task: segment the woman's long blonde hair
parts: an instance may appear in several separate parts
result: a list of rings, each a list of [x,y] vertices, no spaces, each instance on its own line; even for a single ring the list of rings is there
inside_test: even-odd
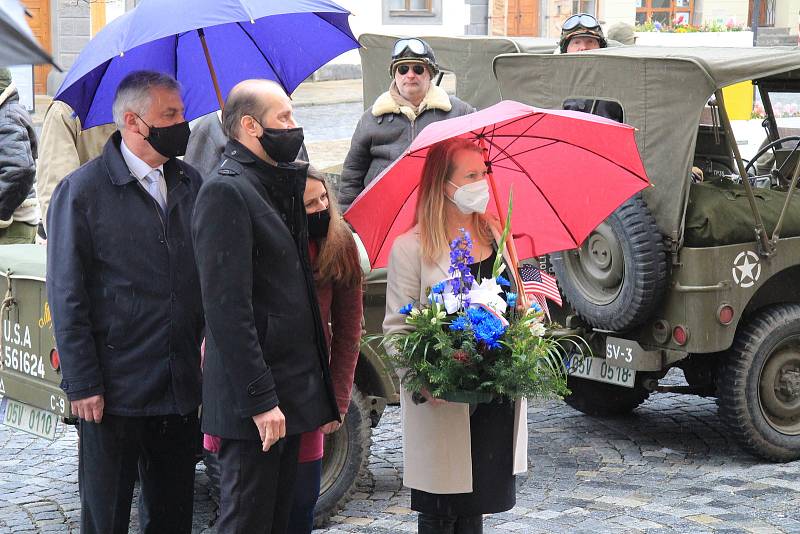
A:
[[[359,253],[350,229],[343,219],[339,211],[336,197],[323,174],[312,166],[308,167],[308,179],[316,180],[322,183],[328,195],[330,222],[326,237],[320,241],[320,249],[314,269],[317,282],[324,285],[330,283],[350,287],[360,284],[362,280],[362,271],[359,260]]]
[[[446,199],[445,185],[451,178],[454,171],[454,157],[458,151],[470,151],[482,154],[482,149],[469,140],[461,138],[452,138],[433,145],[429,150],[423,167],[415,215],[415,224],[419,224],[422,258],[431,264],[449,249],[449,242],[445,206]],[[475,213],[473,217],[473,226],[479,234],[477,238],[485,242],[490,242],[492,238],[491,230],[481,214]]]

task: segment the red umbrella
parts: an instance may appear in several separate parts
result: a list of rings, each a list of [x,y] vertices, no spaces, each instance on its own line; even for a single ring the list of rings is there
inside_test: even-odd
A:
[[[359,195],[345,215],[363,242],[373,268],[386,267],[393,240],[412,227],[421,172],[429,148],[436,143],[454,137],[467,138],[484,148],[490,165],[489,180],[495,205],[490,208],[504,220],[510,190],[513,185],[512,242],[520,258],[528,258],[562,250],[577,248],[600,223],[626,200],[649,184],[635,141],[633,127],[581,112],[539,109],[513,101],[504,101],[476,113],[433,123],[422,131],[403,155],[394,162]]]

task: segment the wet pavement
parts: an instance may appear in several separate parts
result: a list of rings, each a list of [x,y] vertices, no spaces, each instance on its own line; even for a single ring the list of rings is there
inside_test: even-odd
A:
[[[595,420],[579,413],[560,402],[532,403],[529,415],[529,473],[518,478],[517,506],[508,512],[487,517],[485,533],[563,533],[599,532],[696,533],[800,533],[800,462],[771,465],[741,451],[718,420],[714,399],[659,393],[628,417]],[[0,426],[0,534],[31,532],[78,532],[79,508],[77,477],[76,432],[70,427],[61,427],[55,443]],[[416,531],[416,516],[410,509],[409,492],[402,488],[402,458],[398,407],[390,407],[374,433],[369,475],[354,498],[321,533],[387,534]],[[202,463],[197,470],[194,532],[215,533],[213,525],[216,509]],[[672,372],[671,382],[680,383],[680,375]],[[130,532],[137,532],[135,518]]]

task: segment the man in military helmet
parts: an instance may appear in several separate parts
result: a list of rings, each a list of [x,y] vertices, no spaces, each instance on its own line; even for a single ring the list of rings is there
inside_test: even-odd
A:
[[[388,91],[379,96],[374,103],[362,116],[353,135],[350,149],[344,163],[340,183],[339,196],[343,211],[347,208],[364,188],[393,161],[402,154],[419,132],[430,123],[475,112],[472,106],[453,96],[449,96],[443,89],[432,83],[432,78],[440,72],[433,51],[426,41],[418,38],[405,38],[397,41],[394,46],[389,71],[392,81]]]
[[[600,24],[594,16],[584,13],[573,15],[566,19],[563,25],[559,45],[560,53],[575,53],[607,47],[607,41]],[[569,99],[564,102],[564,109],[580,111],[605,117],[623,123],[623,110],[617,102],[595,99]]]
[[[607,35],[609,40],[616,41],[623,45],[631,46],[636,44],[636,38],[634,27],[628,23],[622,22],[617,22],[608,29]]]

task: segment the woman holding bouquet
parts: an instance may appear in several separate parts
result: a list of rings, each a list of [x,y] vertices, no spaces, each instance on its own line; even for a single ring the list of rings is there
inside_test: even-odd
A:
[[[419,513],[418,534],[470,534],[482,532],[483,514],[496,513],[511,509],[515,503],[515,475],[527,469],[527,412],[525,403],[506,399],[474,405],[437,399],[424,389],[421,395],[413,395],[403,387],[401,396],[404,462],[404,485],[411,488],[411,508]],[[392,249],[388,267],[386,316],[383,324],[384,334],[389,336],[411,330],[402,309],[410,302],[428,302],[429,290],[452,276],[449,272],[451,262],[450,243],[466,234],[471,241],[471,261],[467,268],[476,280],[493,277],[493,265],[498,254],[506,255],[506,250],[497,251],[501,233],[500,223],[484,215],[490,198],[486,167],[481,149],[467,139],[453,138],[434,145],[429,151],[422,173],[414,227],[396,239]]]

